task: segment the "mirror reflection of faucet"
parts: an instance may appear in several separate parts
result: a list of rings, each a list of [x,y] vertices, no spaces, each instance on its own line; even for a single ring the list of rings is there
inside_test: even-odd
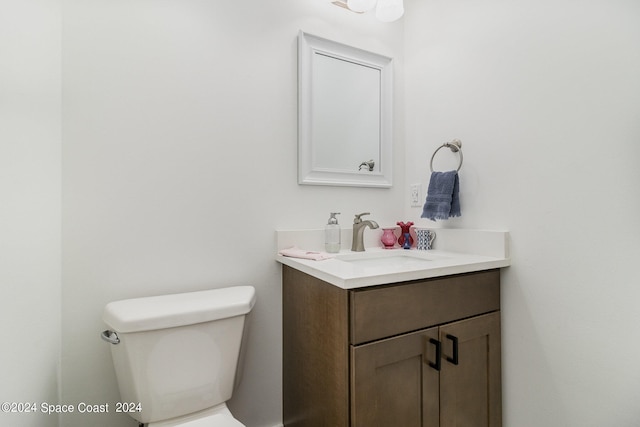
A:
[[[353,228],[353,233],[352,246],[351,251],[360,252],[365,251],[363,237],[365,228],[368,227],[372,229],[376,229],[380,227],[378,225],[375,221],[369,220],[362,220],[360,216],[368,215],[371,213],[367,212],[366,213],[356,214],[354,219]]]
[[[363,166],[367,167],[369,169],[367,170],[371,172],[374,170],[375,164],[375,162],[372,158],[371,160],[363,162],[359,165],[359,169],[357,170],[361,170]]]

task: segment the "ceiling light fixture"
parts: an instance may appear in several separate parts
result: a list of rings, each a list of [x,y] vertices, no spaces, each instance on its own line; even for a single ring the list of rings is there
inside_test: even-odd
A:
[[[377,19],[383,22],[392,22],[401,18],[404,13],[404,9],[403,0],[337,0],[332,3],[357,13],[365,13],[375,9],[375,15]]]

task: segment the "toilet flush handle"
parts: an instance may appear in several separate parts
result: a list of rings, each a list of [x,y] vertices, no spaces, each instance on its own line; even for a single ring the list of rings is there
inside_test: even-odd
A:
[[[115,344],[119,344],[120,340],[116,333],[116,332],[110,330],[106,330],[101,333],[101,338],[105,341],[115,345]]]

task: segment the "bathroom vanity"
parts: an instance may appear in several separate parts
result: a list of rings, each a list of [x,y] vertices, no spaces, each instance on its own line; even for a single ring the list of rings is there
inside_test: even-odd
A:
[[[285,426],[380,427],[398,426],[407,427],[501,427],[500,268],[509,265],[508,257],[463,254],[438,251],[397,251],[395,252],[370,252],[354,263],[347,252],[342,259],[323,261],[281,259],[283,276],[283,422]],[[371,264],[359,263],[369,257]]]

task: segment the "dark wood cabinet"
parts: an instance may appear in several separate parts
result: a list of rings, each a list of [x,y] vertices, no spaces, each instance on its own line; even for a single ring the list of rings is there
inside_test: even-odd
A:
[[[499,270],[494,270],[349,290],[342,289],[289,267],[283,265],[283,420],[285,426],[322,427],[390,427],[501,427],[500,333],[500,295]]]
[[[435,361],[435,351],[431,351],[431,340],[438,340],[438,328],[431,328],[426,330],[352,347],[352,367],[353,371],[352,384],[351,426],[414,426],[435,427],[439,425],[439,372],[428,365],[428,360]]]

